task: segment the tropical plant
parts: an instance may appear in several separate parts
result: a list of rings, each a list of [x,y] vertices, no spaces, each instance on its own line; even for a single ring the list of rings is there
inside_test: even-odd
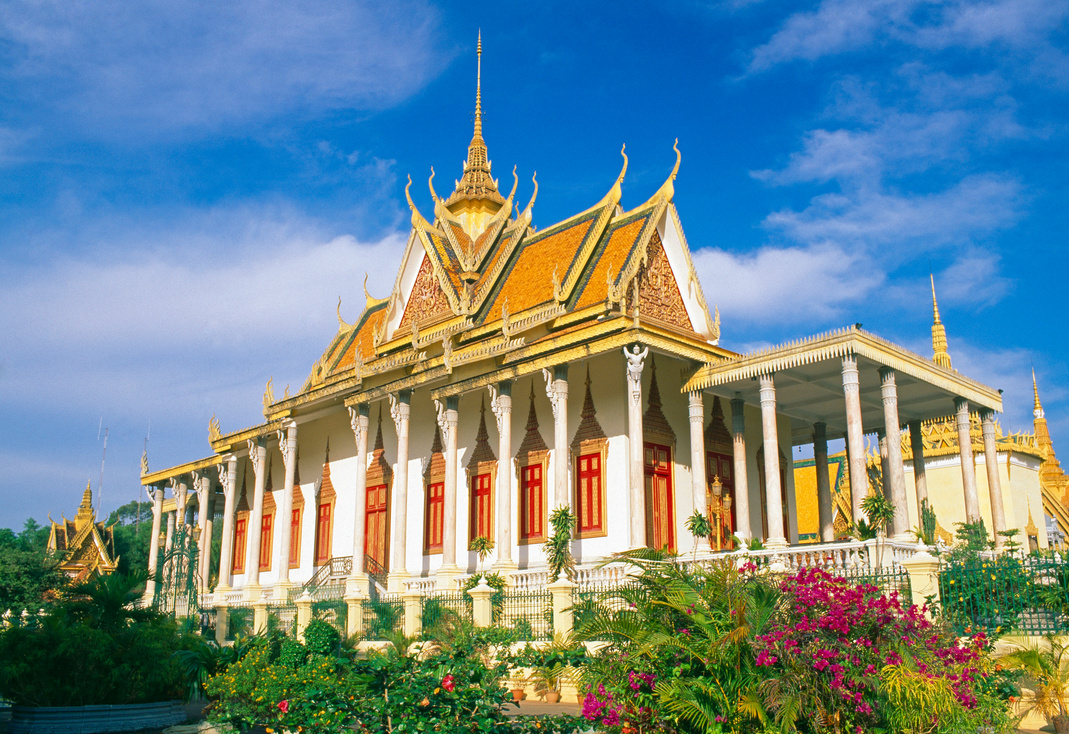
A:
[[[469,550],[474,551],[477,555],[479,563],[480,569],[484,566],[486,559],[493,550],[495,546],[494,541],[486,536],[480,535],[472,540],[469,545]]]
[[[572,535],[575,527],[576,517],[572,510],[566,506],[560,506],[550,514],[550,525],[552,529],[552,533],[544,545],[550,579],[555,581],[563,573],[569,580],[574,576],[575,566],[571,548]]]
[[[696,561],[697,545],[698,547],[697,539],[702,538],[708,540],[712,534],[712,528],[706,515],[698,510],[695,510],[687,519],[685,524],[686,528],[695,539],[693,551],[693,557]]]
[[[1026,647],[1020,646],[1013,652],[1001,658],[998,662],[1005,668],[1023,671],[1027,678],[1024,684],[1033,686],[1033,696],[1025,699],[1025,710],[1034,710],[1053,724],[1056,734],[1069,734],[1069,657],[1066,645],[1053,635],[1047,635],[1042,643]]]
[[[877,567],[882,566],[882,557],[885,544],[880,545],[880,539],[886,539],[886,533],[890,522],[894,519],[895,509],[891,502],[886,498],[882,492],[873,492],[862,500],[861,507],[868,517],[870,525],[875,528],[877,535]]]
[[[937,541],[936,532],[937,524],[937,520],[935,512],[926,498],[920,500],[920,507],[919,511],[920,521],[918,526],[914,531],[919,541],[930,547],[934,547]]]

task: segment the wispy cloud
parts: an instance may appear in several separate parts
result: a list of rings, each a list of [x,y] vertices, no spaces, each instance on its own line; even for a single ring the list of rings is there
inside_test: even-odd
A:
[[[439,12],[422,0],[404,0],[386,5],[370,2],[332,3],[320,0],[298,3],[264,0],[215,3],[181,0],[165,3],[32,2],[12,0],[0,15],[0,39],[8,43],[11,62],[3,72],[7,84],[31,90],[50,112],[73,116],[70,122],[100,134],[170,134],[176,131],[212,132],[252,120],[271,119],[281,115],[313,115],[336,109],[374,110],[390,106],[419,90],[449,60],[438,41]]]

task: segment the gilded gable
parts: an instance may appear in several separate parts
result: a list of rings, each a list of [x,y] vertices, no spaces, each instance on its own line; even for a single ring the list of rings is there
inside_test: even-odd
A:
[[[639,297],[641,318],[656,321],[690,331],[695,331],[690,321],[674,274],[658,234],[654,231],[648,246],[646,263],[639,273]]]
[[[453,315],[445,294],[442,290],[435,275],[429,258],[424,257],[412,288],[398,331],[403,332],[411,327],[413,323],[417,325],[451,315]]]

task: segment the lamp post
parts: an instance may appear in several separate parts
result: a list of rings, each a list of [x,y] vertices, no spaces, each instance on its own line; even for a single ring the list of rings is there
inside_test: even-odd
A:
[[[712,501],[710,507],[710,514],[715,518],[717,550],[723,550],[723,524],[726,518],[730,516],[730,511],[732,504],[732,496],[723,494],[723,486],[718,475],[714,477],[712,485]]]

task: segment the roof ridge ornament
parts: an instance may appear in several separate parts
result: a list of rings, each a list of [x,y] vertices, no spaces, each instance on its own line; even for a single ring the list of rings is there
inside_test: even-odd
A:
[[[662,199],[666,202],[672,201],[674,197],[674,180],[676,179],[681,163],[681,153],[678,146],[678,138],[676,138],[673,145],[673,149],[676,154],[676,160],[671,172],[665,181],[657,191],[641,206],[637,209],[641,209],[651,205]]]
[[[1040,401],[1034,367],[1032,369],[1032,376],[1034,395],[1034,409],[1033,413],[1036,420],[1043,419],[1045,415],[1043,408]]]
[[[933,361],[938,365],[947,369],[952,369],[951,359],[947,349],[948,345],[945,328],[941,321],[936,296],[934,284],[934,275],[930,273],[931,288],[933,309],[933,324],[931,328],[933,351]]]
[[[412,213],[411,222],[414,227],[420,227],[429,230],[434,228],[422,215],[419,211],[414,202],[411,195],[410,190],[412,183],[411,175],[408,175],[405,190],[405,195]]]

